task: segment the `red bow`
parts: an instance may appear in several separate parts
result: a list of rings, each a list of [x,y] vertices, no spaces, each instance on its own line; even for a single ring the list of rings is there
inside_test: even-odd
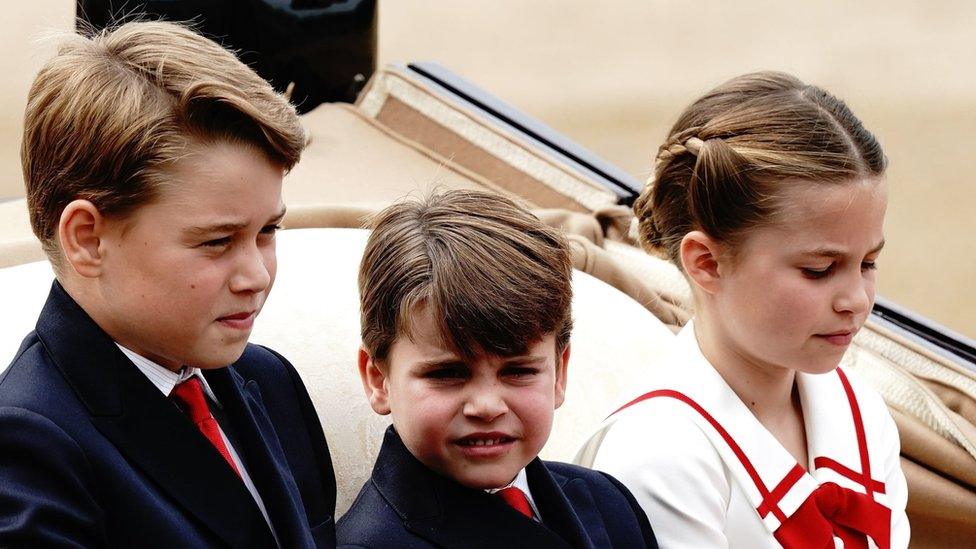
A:
[[[786,549],[814,549],[833,548],[835,535],[843,541],[845,549],[867,549],[867,535],[871,538],[880,549],[890,549],[890,510],[867,496],[828,482],[816,489],[799,508],[775,531],[774,536]]]

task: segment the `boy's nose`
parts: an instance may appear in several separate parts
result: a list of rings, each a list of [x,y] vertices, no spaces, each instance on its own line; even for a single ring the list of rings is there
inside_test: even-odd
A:
[[[265,253],[257,246],[242,252],[238,268],[230,282],[231,292],[262,292],[271,284],[274,258],[265,257]]]
[[[493,391],[481,391],[474,391],[470,397],[464,402],[462,413],[467,417],[487,422],[491,422],[503,415],[509,410],[503,398]]]

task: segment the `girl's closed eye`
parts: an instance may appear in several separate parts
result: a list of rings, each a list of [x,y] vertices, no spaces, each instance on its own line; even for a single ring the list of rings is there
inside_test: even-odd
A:
[[[261,234],[268,235],[274,235],[278,231],[282,229],[281,224],[273,224],[265,226],[260,230]]]
[[[829,276],[835,268],[836,262],[826,267],[820,268],[807,267],[801,268],[802,273],[808,278],[813,279],[821,279]],[[863,261],[860,265],[861,271],[871,271],[877,269],[876,261]]]
[[[811,279],[821,279],[827,277],[833,270],[835,266],[835,262],[823,268],[803,267],[800,269],[804,276]]]
[[[200,243],[200,247],[217,248],[229,245],[231,242],[232,238],[231,236],[227,236],[221,238],[213,239]]]

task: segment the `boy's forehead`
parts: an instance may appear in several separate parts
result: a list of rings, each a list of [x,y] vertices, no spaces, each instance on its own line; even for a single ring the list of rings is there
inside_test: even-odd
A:
[[[463,354],[446,331],[442,323],[436,321],[433,314],[429,312],[427,307],[414,307],[413,313],[401,319],[397,334],[394,340],[394,345],[399,341],[406,341],[426,354],[433,356],[441,356],[447,359],[459,359]]]
[[[405,321],[406,326],[402,326],[393,344],[402,341],[409,342],[416,352],[423,356],[422,362],[431,364],[452,362],[477,363],[491,361],[502,361],[525,357],[531,355],[536,358],[544,358],[555,355],[555,334],[545,334],[540,338],[526,343],[525,348],[515,353],[498,354],[476,345],[463,347],[454,341],[444,325],[436,321],[434,315],[424,312]]]
[[[188,146],[201,151],[183,157],[159,173],[160,183],[155,198],[139,208],[170,216],[191,231],[232,229],[254,222],[265,223],[283,215],[285,208],[281,194],[281,170],[262,155],[255,155],[252,147],[226,142]]]

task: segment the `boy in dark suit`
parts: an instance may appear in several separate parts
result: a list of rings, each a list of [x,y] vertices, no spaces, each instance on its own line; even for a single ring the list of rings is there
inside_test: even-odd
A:
[[[336,529],[339,545],[380,548],[423,547],[639,547],[656,545],[646,517],[627,489],[609,475],[566,464],[541,462],[537,456],[550,434],[554,411],[564,399],[571,327],[571,265],[567,245],[561,235],[506,198],[482,192],[453,191],[419,200],[397,203],[376,216],[361,265],[360,280],[363,347],[358,358],[361,377],[374,412],[392,415],[393,425],[387,432],[370,479]]]
[[[265,301],[275,276],[275,232],[284,213],[281,195],[282,175],[298,161],[306,139],[293,107],[251,70],[218,45],[176,24],[132,23],[93,37],[73,36],[40,71],[29,93],[22,152],[30,219],[57,275],[36,326],[0,379],[0,547],[333,547],[335,482],[324,435],[303,384],[291,364],[271,350],[247,344],[252,324]]]

